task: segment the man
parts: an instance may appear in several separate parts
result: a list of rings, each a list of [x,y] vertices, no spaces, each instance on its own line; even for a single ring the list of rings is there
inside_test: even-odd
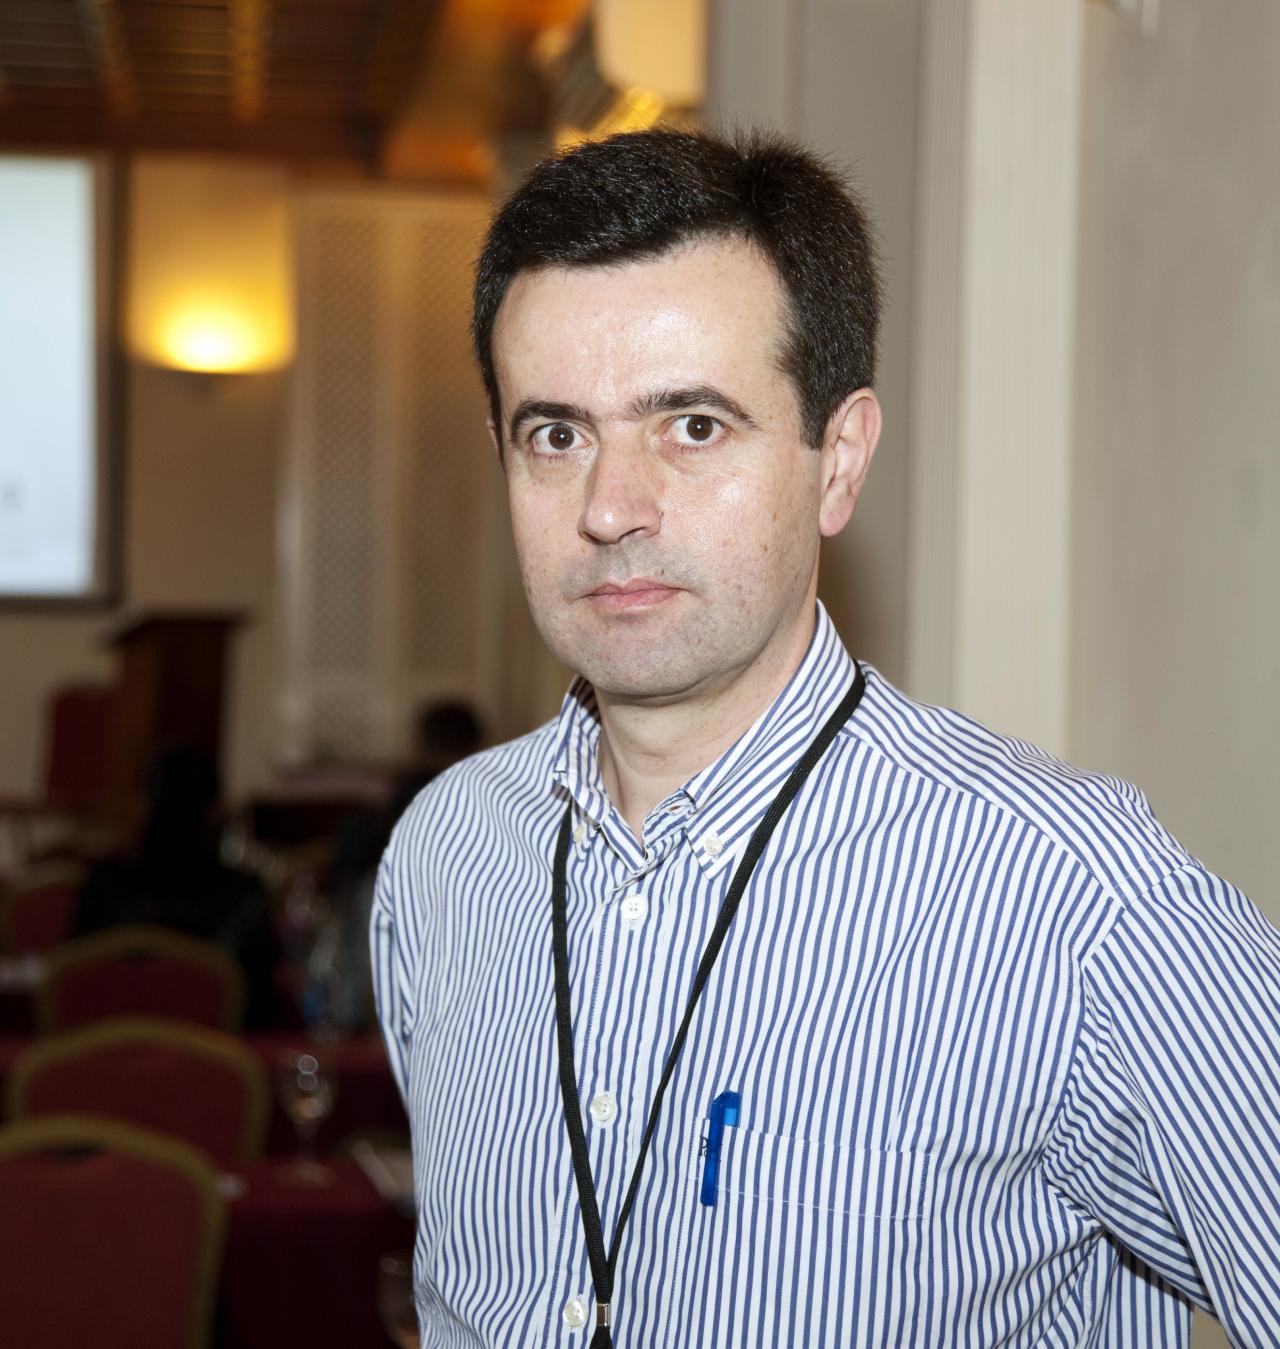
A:
[[[556,722],[445,773],[409,809],[382,864],[373,923],[375,977],[384,1032],[413,1123],[419,1220],[415,1284],[424,1346],[1128,1346],[1187,1345],[1192,1303],[1214,1309],[1239,1345],[1280,1345],[1280,937],[1245,899],[1186,854],[1126,784],[1086,775],[955,714],[915,704],[848,655],[815,598],[819,542],[848,523],[880,431],[872,380],[879,291],[864,217],[837,179],[808,155],[779,146],[651,131],[583,147],[539,167],[494,220],[478,269],[474,327],[529,605],[552,652],[580,674]]]

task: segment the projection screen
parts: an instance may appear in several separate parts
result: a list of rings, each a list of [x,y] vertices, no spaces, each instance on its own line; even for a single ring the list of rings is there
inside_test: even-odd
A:
[[[111,311],[113,225],[109,170],[104,163],[86,158],[0,155],[0,605],[50,607],[100,605],[115,599],[114,482]]]

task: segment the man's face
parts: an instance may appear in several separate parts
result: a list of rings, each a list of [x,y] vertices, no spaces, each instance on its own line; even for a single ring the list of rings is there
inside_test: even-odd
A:
[[[604,267],[549,269],[518,275],[503,301],[493,336],[512,524],[526,592],[537,627],[557,658],[615,700],[668,702],[718,691],[749,669],[806,639],[812,623],[826,458],[803,444],[795,391],[777,365],[786,327],[783,293],[772,268],[749,245],[708,240],[653,259]]]

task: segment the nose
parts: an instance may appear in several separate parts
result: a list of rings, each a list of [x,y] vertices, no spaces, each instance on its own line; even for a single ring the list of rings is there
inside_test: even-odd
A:
[[[585,495],[578,529],[582,537],[599,544],[615,544],[627,539],[645,538],[657,533],[662,518],[660,470],[641,446],[615,442],[602,442],[597,451],[585,484]]]

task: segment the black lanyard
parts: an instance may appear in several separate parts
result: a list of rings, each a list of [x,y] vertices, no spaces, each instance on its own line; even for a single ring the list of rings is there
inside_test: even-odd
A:
[[[742,895],[769,838],[806,779],[856,707],[865,689],[865,679],[859,667],[849,690],[802,755],[752,835],[721,906],[713,930],[702,955],[681,1024],[676,1032],[653,1100],[637,1160],[607,1255],[589,1156],[576,1077],[569,982],[566,873],[572,826],[572,803],[567,807],[558,835],[553,866],[552,907],[557,1031],[561,1093],[596,1300],[597,1328],[588,1349],[611,1349],[610,1309],[620,1241],[633,1207],[662,1101],[687,1036],[692,1017],[724,941]]]

